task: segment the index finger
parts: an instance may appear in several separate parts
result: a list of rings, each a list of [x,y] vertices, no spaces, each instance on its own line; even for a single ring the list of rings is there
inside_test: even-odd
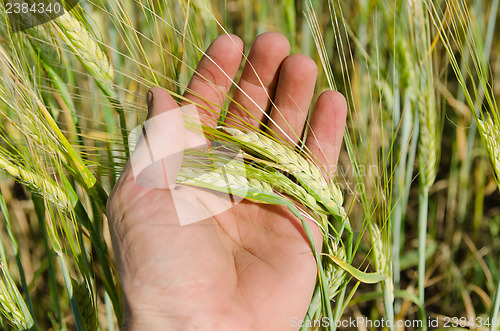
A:
[[[226,34],[220,36],[214,40],[201,59],[192,78],[183,96],[188,100],[182,100],[181,105],[184,105],[192,103],[197,105],[199,115],[203,123],[210,126],[215,126],[228,92],[233,82],[241,62],[243,53],[243,42],[236,35]]]

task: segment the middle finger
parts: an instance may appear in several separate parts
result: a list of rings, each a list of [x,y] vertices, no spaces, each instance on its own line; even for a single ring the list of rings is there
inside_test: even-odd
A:
[[[271,118],[268,125],[270,133],[275,136],[284,139],[289,143],[296,144],[300,139],[314,92],[315,84],[317,76],[317,67],[314,61],[305,55],[297,54],[289,56],[284,60],[279,74],[279,78],[273,107],[271,111]]]

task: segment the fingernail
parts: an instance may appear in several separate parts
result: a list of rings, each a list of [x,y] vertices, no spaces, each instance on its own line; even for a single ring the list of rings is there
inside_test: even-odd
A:
[[[148,113],[146,119],[146,120],[150,119],[153,105],[153,97],[154,99],[153,93],[150,89],[147,94],[147,101]]]
[[[147,102],[148,110],[151,110],[153,102],[153,94],[151,90],[149,90],[147,94]]]

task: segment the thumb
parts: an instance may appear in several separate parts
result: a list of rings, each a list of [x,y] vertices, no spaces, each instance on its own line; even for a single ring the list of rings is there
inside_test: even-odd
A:
[[[144,187],[152,189],[157,188],[168,188],[172,189],[175,185],[176,178],[181,166],[185,141],[185,131],[182,113],[176,102],[167,91],[159,87],[154,87],[149,90],[147,97],[148,103],[148,115],[143,127],[140,126],[133,130],[136,136],[137,144],[131,158],[132,170],[137,184]]]
[[[155,116],[159,115],[168,111],[179,107],[168,91],[160,87],[153,87],[148,90],[147,97],[148,114],[146,120],[148,120]]]

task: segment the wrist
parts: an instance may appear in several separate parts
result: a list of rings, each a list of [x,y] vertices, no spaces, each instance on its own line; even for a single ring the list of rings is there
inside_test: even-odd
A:
[[[120,330],[128,331],[147,330],[179,330],[180,326],[172,321],[170,316],[167,315],[165,311],[159,311],[157,307],[142,306],[141,300],[134,300],[124,293],[123,300],[123,317]]]
[[[169,331],[180,330],[183,328],[179,325],[174,325],[171,319],[159,313],[147,312],[139,312],[137,311],[133,312],[129,311],[124,314],[120,330],[127,331],[152,330],[167,330]]]
[[[230,315],[226,316],[216,316],[219,314],[213,314],[209,316],[199,312],[182,314],[178,316],[168,315],[163,311],[155,311],[151,309],[133,309],[125,308],[122,323],[120,330],[125,331],[159,330],[172,331],[180,331],[197,329],[198,330],[218,330],[222,331],[243,330],[256,330],[252,327],[253,317],[246,320]]]

